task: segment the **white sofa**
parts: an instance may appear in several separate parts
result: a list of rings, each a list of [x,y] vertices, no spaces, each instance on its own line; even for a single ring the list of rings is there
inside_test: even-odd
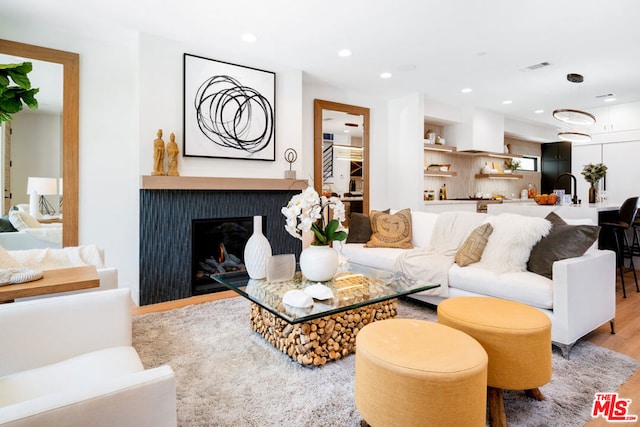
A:
[[[607,322],[611,323],[612,333],[615,310],[616,261],[614,251],[599,250],[592,247],[583,256],[553,262],[553,280],[529,271],[509,272],[499,274],[482,268],[477,264],[461,267],[454,263],[448,272],[448,285],[449,297],[468,295],[497,297],[520,302],[538,308],[549,316],[552,322],[552,340],[567,358],[571,347],[578,339]],[[364,244],[335,242],[334,246],[341,256],[353,263],[394,272],[396,260],[402,252],[411,249],[379,248],[365,248]],[[412,246],[417,247],[428,247],[438,214],[412,211]],[[410,297],[429,303],[437,305],[444,297],[419,294]]]
[[[128,288],[88,293],[0,305],[0,411],[0,426],[128,426],[171,427],[177,425],[175,377],[171,368],[166,366],[145,370],[136,351],[132,346],[131,308],[132,303]]]
[[[104,250],[94,245],[84,245],[76,247],[57,248],[48,248],[6,251],[0,247],[0,268],[24,267],[42,270],[47,270],[88,265],[96,266],[100,282],[99,287],[78,291],[72,291],[42,296],[16,299],[16,301],[44,298],[80,293],[118,288],[118,272],[116,268],[106,266]]]

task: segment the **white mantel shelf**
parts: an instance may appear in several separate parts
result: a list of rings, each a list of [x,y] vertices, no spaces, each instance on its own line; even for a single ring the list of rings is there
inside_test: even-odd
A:
[[[141,183],[141,189],[148,190],[258,190],[302,190],[308,187],[308,181],[304,180],[261,178],[232,178],[210,177],[175,176],[142,176]]]

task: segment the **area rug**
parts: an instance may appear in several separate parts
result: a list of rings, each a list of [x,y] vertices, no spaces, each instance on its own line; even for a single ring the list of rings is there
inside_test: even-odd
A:
[[[192,306],[161,313],[154,313],[135,317],[133,321],[133,343],[147,369],[168,363],[176,374],[178,425],[185,426],[360,426],[361,419],[354,402],[354,376],[355,354],[317,368],[302,367],[277,350],[249,328],[249,302],[243,298],[238,297]],[[522,392],[505,391],[505,407],[509,426],[581,426],[590,419],[590,409],[596,392],[614,392],[637,368],[640,364],[634,359],[587,342],[579,342],[571,352],[571,358],[567,360],[554,350],[553,359],[553,379],[541,389],[547,400],[539,401],[525,398]],[[398,303],[398,317],[435,320],[435,310],[402,300]]]

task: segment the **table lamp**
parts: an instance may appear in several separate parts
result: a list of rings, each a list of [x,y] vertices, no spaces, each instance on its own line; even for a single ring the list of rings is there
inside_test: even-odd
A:
[[[30,197],[29,210],[30,215],[37,219],[40,215],[38,214],[45,208],[49,214],[49,210],[54,211],[49,207],[47,207],[46,199],[44,199],[44,195],[57,194],[57,182],[56,178],[40,177],[28,177],[27,193]]]

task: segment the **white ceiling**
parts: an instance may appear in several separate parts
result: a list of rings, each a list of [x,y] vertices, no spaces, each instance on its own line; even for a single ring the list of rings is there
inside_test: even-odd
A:
[[[489,109],[517,119],[552,124],[551,112],[557,108],[590,108],[604,105],[597,95],[614,92],[618,103],[640,100],[640,3],[636,0],[540,0],[536,1],[514,0],[394,0],[326,0],[321,2],[306,0],[155,1],[151,0],[112,0],[108,2],[89,2],[85,0],[60,0],[53,2],[22,0],[3,4],[2,20],[15,18],[35,24],[55,22],[66,31],[104,38],[123,39],[142,32],[202,46],[205,41],[217,52],[239,52],[260,61],[280,63],[303,71],[305,81],[332,85],[353,92],[389,98],[420,92],[430,99],[456,106],[469,105]],[[576,85],[565,80],[567,73],[579,73],[585,76],[584,84]],[[247,31],[256,34],[259,41],[249,44],[241,41],[240,36]],[[550,66],[534,71],[525,71],[527,66],[547,61]],[[345,47],[354,53],[351,57],[341,58],[336,53]],[[378,76],[385,71],[393,73],[392,79],[383,80]],[[465,86],[474,89],[469,95],[460,92]],[[502,105],[504,100],[512,100],[512,105]],[[537,109],[543,109],[545,114],[534,114]]]

